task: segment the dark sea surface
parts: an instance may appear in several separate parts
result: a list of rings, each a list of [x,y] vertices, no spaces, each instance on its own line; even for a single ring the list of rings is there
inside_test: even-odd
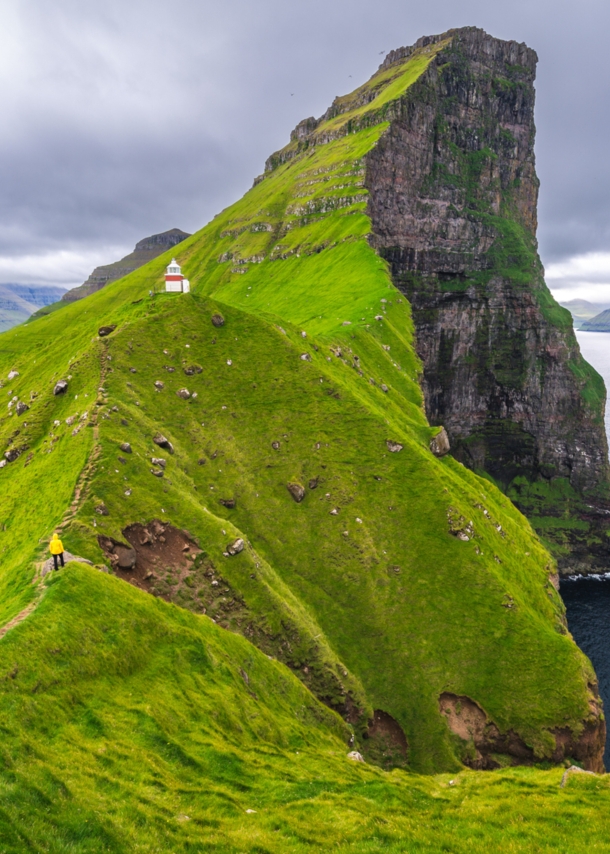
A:
[[[591,660],[598,678],[600,694],[603,700],[606,716],[610,714],[610,578],[589,578],[562,579],[560,591],[566,607],[569,628],[577,644]],[[607,739],[604,759],[606,768],[610,770],[610,739]]]
[[[606,716],[610,715],[610,577],[594,577],[573,579],[562,579],[561,584],[561,594],[566,606],[569,628],[576,642],[590,659],[598,676],[600,694],[603,700]],[[606,384],[606,389],[610,388],[610,333],[577,331],[576,334],[584,357],[602,376]],[[607,739],[604,759],[606,768],[610,770],[610,739]],[[610,407],[606,409],[606,432],[610,435]]]

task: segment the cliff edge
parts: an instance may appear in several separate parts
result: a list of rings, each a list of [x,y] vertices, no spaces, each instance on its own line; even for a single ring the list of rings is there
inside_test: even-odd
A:
[[[538,56],[527,45],[493,38],[480,29],[469,27],[418,40],[415,45],[390,52],[376,75],[380,81],[424,50],[434,54],[423,72],[399,99],[378,106],[388,127],[364,159],[372,246],[388,262],[394,283],[410,300],[416,329],[417,351],[423,362],[423,389],[429,422],[446,427],[453,455],[468,467],[493,479],[529,518],[553,550],[563,573],[610,569],[608,448],[604,427],[605,388],[602,379],[581,355],[569,312],[558,305],[546,285],[536,243],[538,180],[535,169],[534,80]],[[288,147],[267,160],[268,171],[311,145],[320,145],[336,134],[352,133],[366,123],[379,100],[374,79],[346,98],[338,98],[320,121],[309,118],[296,127]],[[329,131],[329,123],[350,110],[350,120]]]

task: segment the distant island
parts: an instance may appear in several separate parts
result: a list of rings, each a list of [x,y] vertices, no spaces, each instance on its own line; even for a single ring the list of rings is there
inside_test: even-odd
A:
[[[560,303],[561,306],[569,310],[572,315],[575,329],[588,329],[588,331],[594,331],[584,324],[591,322],[595,322],[600,315],[610,308],[610,304],[605,303],[603,304],[592,303],[583,299],[576,299],[569,301]],[[594,330],[597,331],[610,331],[610,329]]]
[[[41,308],[54,303],[62,297],[66,289],[58,286],[51,286],[8,283],[2,283],[0,287],[0,333],[26,321],[29,317]]]
[[[584,322],[580,327],[581,330],[595,332],[610,332],[610,309],[606,309],[591,319]]]

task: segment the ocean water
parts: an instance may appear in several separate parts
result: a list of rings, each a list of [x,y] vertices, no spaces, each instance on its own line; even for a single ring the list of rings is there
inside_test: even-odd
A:
[[[597,675],[600,695],[603,699],[605,712],[607,719],[610,712],[610,579],[602,577],[595,578],[562,579],[560,589],[566,608],[569,628],[577,644],[590,659]],[[606,769],[610,769],[610,738],[607,738],[604,759]]]
[[[606,717],[610,712],[610,577],[600,576],[594,578],[562,579],[560,591],[566,607],[569,628],[576,642],[590,659],[595,669],[598,678],[600,694],[604,702]],[[602,376],[606,384],[606,389],[610,388],[610,333],[594,332],[586,332],[578,330],[576,334],[584,357]],[[610,738],[607,738],[604,760],[606,768],[610,770]],[[610,438],[610,414],[607,406],[606,415],[606,431]]]
[[[583,356],[598,372],[603,378],[608,390],[610,387],[610,333],[600,332],[587,332],[580,330],[576,330],[576,334]],[[610,437],[610,406],[607,406],[605,419],[607,435]]]

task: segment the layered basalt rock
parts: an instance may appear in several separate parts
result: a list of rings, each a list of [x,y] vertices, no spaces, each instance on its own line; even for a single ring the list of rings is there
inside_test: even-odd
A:
[[[562,541],[562,571],[586,571],[610,566],[610,553],[603,535],[608,522],[608,452],[603,420],[605,393],[602,380],[581,356],[569,313],[557,304],[546,287],[536,241],[538,181],[534,161],[534,81],[537,57],[526,45],[498,40],[472,27],[421,40],[415,47],[389,53],[385,65],[391,66],[419,46],[445,42],[424,73],[393,109],[389,128],[365,160],[373,246],[389,262],[394,282],[411,302],[423,372],[423,387],[429,422],[446,427],[454,456],[471,468],[489,473],[533,519],[577,514],[581,523],[573,530],[546,524],[545,533]]]

